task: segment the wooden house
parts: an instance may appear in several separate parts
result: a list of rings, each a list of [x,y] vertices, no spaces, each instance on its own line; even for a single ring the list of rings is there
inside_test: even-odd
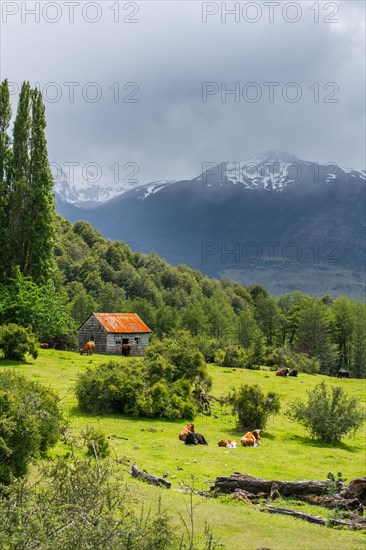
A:
[[[128,344],[131,346],[129,354],[135,356],[143,355],[148,344],[149,334],[152,332],[136,313],[92,313],[89,317],[78,329],[78,342],[80,350],[89,340],[95,342],[95,353],[103,354],[122,355],[122,345]]]

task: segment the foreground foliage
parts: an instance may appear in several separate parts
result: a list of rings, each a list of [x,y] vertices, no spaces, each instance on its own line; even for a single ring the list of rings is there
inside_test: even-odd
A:
[[[160,550],[172,548],[170,542],[174,538],[169,518],[161,506],[153,513],[148,509],[136,513],[130,505],[137,499],[122,481],[110,464],[91,460],[87,461],[75,458],[70,463],[63,458],[43,466],[39,480],[32,484],[26,481],[14,483],[0,493],[0,547],[7,550],[14,549],[71,549],[85,550],[93,548],[101,549]]]
[[[59,399],[53,391],[23,376],[11,371],[1,371],[0,379],[0,482],[9,484],[13,476],[17,478],[25,475],[32,460],[43,454],[57,442],[64,424],[64,420],[58,406]]]
[[[362,424],[366,416],[359,405],[359,401],[355,398],[347,395],[341,386],[333,386],[329,388],[323,381],[312,390],[307,392],[308,396],[308,401],[306,402],[299,400],[291,404],[288,410],[290,418],[299,422],[305,427],[312,437],[317,438],[326,443],[334,443],[339,441],[346,435],[357,430]]]

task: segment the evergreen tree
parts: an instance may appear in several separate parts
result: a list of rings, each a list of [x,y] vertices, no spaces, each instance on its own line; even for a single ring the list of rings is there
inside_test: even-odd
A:
[[[15,266],[19,266],[22,273],[27,276],[31,276],[35,282],[45,282],[51,275],[54,240],[54,199],[52,191],[53,183],[48,158],[45,131],[46,124],[44,107],[41,94],[38,90],[32,90],[28,82],[24,82],[21,89],[17,113],[14,124],[13,135],[13,151],[10,174],[10,179],[7,184],[8,196],[6,201],[7,209],[7,218],[4,225],[4,232],[8,237],[9,248],[6,265],[9,266],[8,274]],[[6,98],[6,93],[3,89],[2,94]]]
[[[252,309],[248,307],[239,316],[237,325],[238,329],[237,339],[239,343],[245,348],[249,348],[252,344],[258,330],[257,324],[253,316]]]
[[[354,306],[354,319],[353,342],[353,374],[358,377],[365,378],[366,376],[366,305],[357,302]]]
[[[25,254],[27,239],[27,235],[30,229],[30,220],[27,216],[29,195],[28,197],[28,191],[30,171],[30,157],[29,153],[31,138],[31,118],[30,114],[31,96],[31,89],[28,82],[24,82],[21,89],[16,117],[13,130],[13,145],[12,176],[10,188],[9,205],[9,245],[10,249],[9,262],[9,267],[12,268],[18,265],[23,273],[25,266]]]
[[[48,279],[51,273],[53,265],[54,231],[54,225],[55,211],[52,176],[49,164],[45,131],[46,124],[45,109],[42,98],[41,92],[35,89],[32,94],[32,121],[29,192],[30,196],[30,210],[28,214],[30,218],[30,232],[28,236],[26,255],[27,260],[25,272],[32,276],[35,281],[43,281]]]
[[[8,133],[12,112],[11,108],[9,87],[6,79],[0,85],[0,282],[5,280],[9,263],[9,223],[8,216],[10,184],[10,171],[11,147],[10,137]]]
[[[338,364],[340,368],[349,368],[352,361],[352,345],[354,322],[353,304],[346,296],[338,296],[331,307],[335,317],[335,339],[338,346],[339,357],[339,362]]]
[[[331,317],[327,307],[321,301],[314,298],[308,304],[304,304],[299,313],[298,322],[299,322],[296,337],[296,341],[297,351],[305,353],[311,357],[317,357],[321,364],[321,372],[328,374],[335,374],[337,367],[337,355],[332,344],[331,337]]]
[[[255,318],[264,335],[266,336],[267,341],[267,345],[273,345],[275,336],[279,330],[280,312],[275,300],[269,295],[260,294],[257,298],[255,312]]]

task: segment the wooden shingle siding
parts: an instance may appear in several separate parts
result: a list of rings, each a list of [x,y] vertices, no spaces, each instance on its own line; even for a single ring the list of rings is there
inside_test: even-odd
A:
[[[107,351],[107,333],[94,316],[91,316],[80,328],[78,332],[78,337],[79,349],[81,349],[87,342],[91,340],[95,342],[95,353],[105,354]]]

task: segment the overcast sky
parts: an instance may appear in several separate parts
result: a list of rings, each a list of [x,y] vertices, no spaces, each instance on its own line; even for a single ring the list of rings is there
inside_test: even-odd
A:
[[[160,2],[80,2],[1,2],[1,77],[15,83],[13,101],[17,100],[16,85],[26,80],[40,83],[45,95],[48,125],[47,132],[50,160],[62,164],[66,162],[99,163],[106,179],[111,177],[110,165],[139,164],[138,181],[142,183],[158,179],[183,179],[199,175],[203,161],[245,161],[268,149],[284,150],[304,159],[321,162],[336,162],[342,166],[365,168],[365,5],[364,1],[324,2],[240,2],[237,15],[225,15],[221,2],[174,1]],[[38,23],[30,10],[40,10]],[[235,8],[235,2],[226,2],[226,9]],[[224,94],[236,88],[237,94]],[[202,88],[207,92],[203,101]],[[93,101],[97,93],[100,101]]]

